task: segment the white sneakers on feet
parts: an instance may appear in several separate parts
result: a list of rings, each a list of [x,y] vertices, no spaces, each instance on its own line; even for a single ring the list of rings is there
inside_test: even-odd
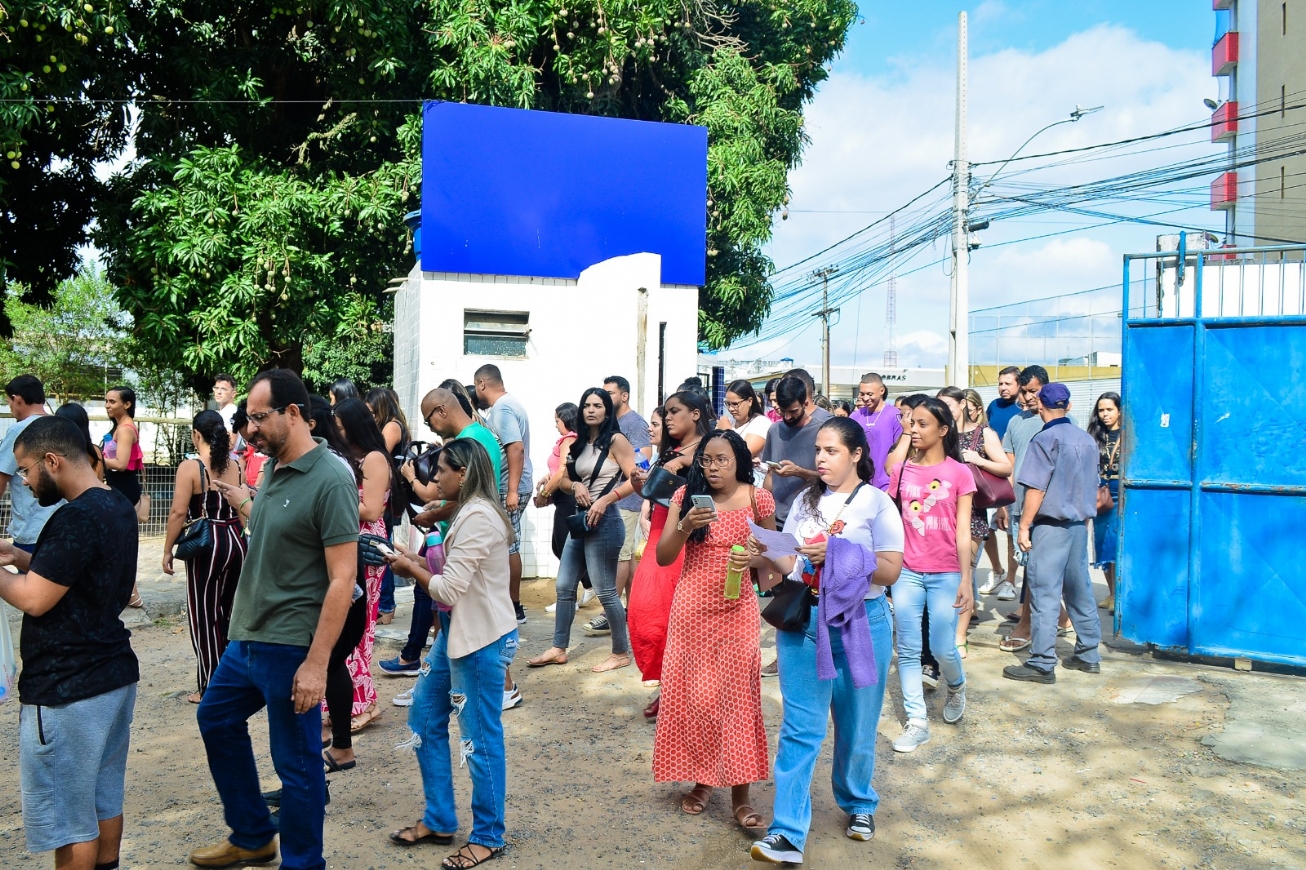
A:
[[[557,603],[556,601],[552,604],[548,605],[545,609],[547,613],[555,613],[557,608]],[[576,609],[578,612],[582,604],[578,603],[577,602]]]
[[[413,697],[414,689],[411,688],[395,696],[392,702],[395,706],[404,707],[410,707],[413,703]]]
[[[507,710],[522,704],[523,698],[518,688],[514,684],[512,688],[503,692],[502,710]]]
[[[596,598],[596,593],[591,589],[585,589],[581,599],[578,603],[577,608],[579,609],[585,606]]]
[[[983,595],[989,595],[996,591],[998,587],[1006,581],[1005,573],[991,573],[990,581],[979,587],[979,593]]]
[[[928,721],[923,719],[909,719],[902,735],[893,742],[893,749],[898,752],[909,753],[928,742],[930,738]]]
[[[999,601],[1013,601],[1016,597],[1016,591],[1014,585],[1009,581],[1005,580],[995,588],[995,592],[996,596]]]

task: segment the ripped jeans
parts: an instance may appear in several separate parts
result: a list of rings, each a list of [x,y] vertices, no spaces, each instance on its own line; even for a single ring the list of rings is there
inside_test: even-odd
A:
[[[440,630],[417,679],[408,720],[423,782],[425,808],[421,823],[434,832],[450,834],[459,830],[455,802],[449,725],[451,716],[456,715],[460,733],[459,746],[460,766],[467,766],[472,780],[472,829],[467,841],[493,849],[504,847],[506,775],[505,747],[501,716],[505,672],[518,650],[518,634],[515,629],[495,642],[462,658],[452,659],[447,654],[447,638],[451,614],[439,612]]]

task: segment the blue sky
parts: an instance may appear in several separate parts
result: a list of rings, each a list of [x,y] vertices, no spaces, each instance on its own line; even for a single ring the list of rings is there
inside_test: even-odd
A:
[[[1208,0],[1086,0],[1012,0],[965,4],[926,0],[914,3],[867,3],[829,77],[805,112],[809,143],[801,165],[790,173],[792,196],[787,220],[776,220],[769,252],[778,267],[788,266],[848,236],[947,177],[952,156],[957,12],[965,7],[970,17],[970,160],[1001,161],[1034,131],[1080,107],[1105,106],[1102,111],[1041,134],[1024,154],[1041,153],[1146,135],[1204,121],[1210,114],[1201,99],[1218,94],[1209,66],[1215,19]],[[1101,310],[1116,300],[1122,254],[1153,249],[1164,228],[1130,222],[1109,225],[1071,213],[1050,211],[997,223],[982,234],[984,245],[971,256],[971,310],[1102,287],[1102,293],[1069,297],[1059,314]],[[903,366],[941,367],[946,357],[948,280],[946,239],[925,250],[899,274],[896,348]],[[888,342],[883,281],[849,277],[845,289],[858,294],[845,306],[831,335],[834,365],[879,365]],[[1204,130],[1165,140],[1166,150],[1141,153],[1115,152],[1108,159],[1042,169],[1008,181],[1055,187],[1106,178],[1216,153]],[[1206,178],[1151,202],[1103,204],[1104,210],[1222,231],[1224,217],[1206,208]],[[787,356],[805,364],[819,360],[818,322],[801,314],[786,324],[781,337],[736,344],[722,356],[741,360]],[[1007,343],[1001,354],[1013,363],[1044,361],[1039,355],[1062,355],[1060,346]],[[1012,165],[1003,175],[1033,168],[1038,161]]]

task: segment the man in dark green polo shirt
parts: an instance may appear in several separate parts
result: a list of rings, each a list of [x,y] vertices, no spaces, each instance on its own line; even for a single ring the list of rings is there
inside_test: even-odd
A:
[[[277,858],[276,827],[262,798],[247,720],[260,709],[267,707],[271,756],[282,785],[280,824],[282,869],[323,870],[324,768],[320,752],[321,712],[328,660],[351,603],[356,578],[359,525],[359,491],[352,475],[311,432],[305,415],[310,397],[300,378],[286,369],[260,373],[249,386],[247,403],[252,445],[271,459],[256,500],[248,489],[215,482],[246,520],[251,538],[234,602],[227,646],[196,714],[210,765],[231,832],[227,841],[192,852],[190,862],[203,867],[223,867],[242,862],[266,862]]]

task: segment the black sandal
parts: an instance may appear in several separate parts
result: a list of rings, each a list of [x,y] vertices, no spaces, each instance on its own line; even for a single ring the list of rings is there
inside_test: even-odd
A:
[[[466,870],[498,857],[504,848],[493,849],[485,845],[468,843],[457,852],[445,858],[440,867],[449,870]],[[489,854],[479,860],[471,850],[471,845],[477,845],[489,850]]]
[[[454,839],[454,834],[441,834],[431,831],[420,837],[416,836],[417,824],[400,830],[391,832],[388,836],[392,842],[402,846],[413,846],[425,843],[432,843],[438,845],[451,845]],[[402,836],[411,832],[413,836],[412,839]]]

